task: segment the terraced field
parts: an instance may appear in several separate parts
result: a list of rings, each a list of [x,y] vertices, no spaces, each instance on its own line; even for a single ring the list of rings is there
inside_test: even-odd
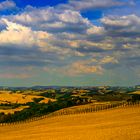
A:
[[[78,140],[140,140],[140,106],[136,105],[131,107],[118,108],[107,110],[91,113],[84,114],[68,115],[61,116],[50,118],[43,119],[38,121],[28,123],[12,125],[8,126],[1,126],[0,129],[0,138],[3,140],[57,140],[73,140],[71,139]]]

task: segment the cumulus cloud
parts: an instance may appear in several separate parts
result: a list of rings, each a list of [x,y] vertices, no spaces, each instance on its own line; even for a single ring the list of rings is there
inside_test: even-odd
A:
[[[23,66],[47,67],[47,69],[51,68],[54,72],[59,71],[69,75],[75,75],[98,74],[102,74],[109,64],[111,64],[111,68],[116,66],[120,66],[124,65],[128,67],[132,62],[134,66],[138,65],[139,53],[139,46],[140,38],[139,40],[140,30],[140,17],[136,15],[130,15],[118,17],[111,17],[113,16],[104,17],[99,21],[103,23],[97,26],[88,19],[83,17],[80,12],[76,10],[81,10],[88,9],[96,7],[101,8],[124,5],[126,3],[120,1],[118,2],[114,0],[102,1],[86,1],[77,1],[71,0],[70,3],[74,7],[75,5],[75,10],[68,9],[60,9],[60,7],[52,7],[34,8],[32,7],[14,15],[3,16],[0,20],[0,25],[1,29],[0,36],[0,64],[6,66],[10,65],[14,66],[25,67]],[[84,7],[80,6],[80,2],[82,6],[85,3]]]
[[[16,8],[16,3],[15,5],[14,1],[10,0],[5,0],[7,1],[0,2],[0,11],[7,10],[11,9]]]
[[[92,26],[91,28],[87,29],[87,34],[90,35],[101,35],[105,33],[105,31],[104,27]]]
[[[89,20],[85,18],[83,18],[81,14],[77,11],[69,10],[62,10],[56,9],[52,7],[50,9],[50,7],[48,8],[38,9],[34,8],[29,11],[28,10],[20,14],[14,15],[12,15],[5,18],[7,18],[11,21],[13,21],[23,25],[26,26],[32,27],[32,29],[37,30],[41,30],[51,32],[72,32],[78,33],[77,32],[81,33],[82,32],[84,33],[86,30],[91,24]]]
[[[80,11],[87,10],[99,9],[103,8],[102,9],[114,7],[118,7],[126,5],[132,5],[135,3],[131,1],[130,2],[126,2],[115,0],[85,0],[87,1],[83,0],[78,0],[80,1],[76,0],[69,0],[69,4],[65,5],[67,4],[59,5],[64,8],[69,8]]]
[[[48,39],[51,35],[46,32],[40,31],[32,31],[31,28],[15,23],[11,22],[6,19],[3,18],[2,20],[4,21],[6,25],[6,29],[1,31],[0,34],[0,41],[1,39],[0,45],[19,45],[28,47],[37,46],[42,46],[43,42],[44,39]]]
[[[113,36],[117,36],[121,37],[119,36],[128,37],[138,37],[140,34],[140,17],[135,15],[126,15],[128,16],[114,17],[105,17],[102,19],[101,20],[101,21],[103,24],[109,35]]]

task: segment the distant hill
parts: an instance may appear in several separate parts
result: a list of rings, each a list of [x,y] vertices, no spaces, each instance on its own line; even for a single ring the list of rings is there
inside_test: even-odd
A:
[[[61,89],[61,88],[76,88],[76,87],[73,86],[41,86],[41,85],[32,86],[32,87],[7,87],[7,86],[0,86],[0,89],[7,89],[7,90],[28,90],[28,89],[32,89],[32,90]],[[78,88],[78,87],[77,88]]]
[[[140,89],[140,86],[136,85],[138,86],[130,87],[123,87],[115,86],[117,87],[113,86],[54,86],[56,85],[49,86],[35,85],[37,86],[26,87],[22,86],[24,87],[12,87],[4,86],[0,86],[0,90],[6,89],[9,90],[26,90],[30,89],[35,90],[41,90],[54,89],[58,90],[62,88],[69,88],[84,89],[112,89],[110,90],[122,89],[127,90],[125,89],[133,90]]]

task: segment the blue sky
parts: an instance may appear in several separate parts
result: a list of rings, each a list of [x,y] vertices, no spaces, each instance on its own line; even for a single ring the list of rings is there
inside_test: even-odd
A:
[[[70,0],[12,0],[0,0],[0,77],[0,85],[11,86],[21,86],[44,85],[69,85],[73,86],[86,85],[93,86],[97,85],[128,86],[140,84],[140,26],[140,9],[139,11],[140,4],[139,0]]]

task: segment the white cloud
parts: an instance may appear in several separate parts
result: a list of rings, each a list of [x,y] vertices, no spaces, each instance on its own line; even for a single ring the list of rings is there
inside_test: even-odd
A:
[[[74,62],[73,64],[68,66],[69,67],[63,68],[66,70],[64,70],[66,75],[73,76],[81,75],[90,74],[102,74],[103,73],[103,69],[99,64],[98,66],[94,65],[96,66],[92,65],[90,66],[84,63],[80,62]]]
[[[56,8],[56,9],[52,7],[49,7],[40,9],[32,8],[31,11],[28,11],[28,10],[20,14],[8,16],[4,16],[11,21],[14,22],[21,24],[25,26],[27,26],[31,27],[36,30],[42,30],[50,32],[68,32],[66,31],[73,32],[85,32],[88,27],[92,25],[89,20],[83,17],[82,16],[79,12],[71,10],[61,10]]]
[[[103,73],[106,66],[110,67],[115,65],[119,65],[120,63],[129,65],[127,63],[136,62],[138,59],[139,50],[139,46],[140,24],[140,17],[135,15],[131,15],[119,17],[105,17],[100,21],[103,23],[102,26],[95,26],[92,22],[85,18],[77,11],[69,9],[60,9],[60,7],[54,7],[33,8],[32,6],[31,10],[27,9],[19,14],[7,16],[3,16],[3,22],[0,18],[0,24],[2,24],[2,28],[0,34],[0,46],[3,50],[0,50],[1,52],[7,54],[4,58],[1,55],[2,58],[0,63],[3,64],[3,60],[7,60],[8,63],[10,61],[6,59],[6,57],[10,58],[12,57],[8,56],[7,50],[4,50],[5,46],[13,47],[17,46],[21,48],[29,48],[33,53],[24,54],[24,56],[18,55],[18,57],[12,55],[13,61],[18,60],[23,60],[19,62],[29,63],[27,65],[43,66],[47,65],[48,67],[52,66],[53,68],[58,70],[60,67],[60,72],[65,72],[70,75],[95,74],[93,73],[99,74]],[[92,3],[91,7],[94,7],[97,3],[99,7],[101,1],[96,1],[93,6],[93,1],[88,0],[86,4]],[[109,2],[111,3],[113,1],[102,1],[102,5],[100,5],[105,7],[105,3]],[[94,62],[89,59],[94,56]],[[78,2],[84,4],[86,1],[80,1]],[[77,3],[78,1],[74,1],[71,3]],[[3,24],[5,24],[6,28],[3,28]],[[119,53],[118,57],[115,53]],[[134,59],[134,55],[138,57]],[[40,58],[39,57],[35,54],[39,54]],[[90,8],[90,4],[89,7],[87,6],[86,8]],[[137,36],[134,40],[134,38],[137,34]],[[131,58],[129,61],[129,56]]]
[[[0,11],[11,9],[16,8],[16,4],[11,0],[5,0],[7,1],[0,2]]]
[[[92,26],[91,28],[87,29],[87,34],[90,35],[101,35],[105,34],[105,30],[104,27],[99,27],[101,26],[97,27],[99,26]]]
[[[48,22],[56,20],[58,15],[56,13],[54,8],[52,7],[44,8],[40,9],[32,7],[31,6],[30,10],[28,9],[27,11],[25,8],[24,12],[23,12],[20,14],[10,16],[8,17],[12,20],[13,19],[15,21],[20,22],[24,24],[31,24],[29,25],[35,24],[40,22],[44,22],[44,21]]]
[[[140,34],[140,17],[136,15],[126,15],[128,16],[114,17],[103,17],[105,18],[101,19],[101,23],[102,22],[104,26],[108,33],[109,32],[113,37],[113,34],[119,36],[125,36],[123,37],[130,36],[139,36]]]
[[[105,56],[104,58],[100,60],[100,64],[104,64],[113,63],[114,64],[119,63],[118,60],[111,56]]]
[[[62,12],[59,16],[60,21],[64,22],[73,23],[73,24],[76,23],[74,24],[80,23],[84,23],[88,25],[89,24],[91,23],[85,18],[83,18],[79,12],[70,10],[65,10],[63,14]]]
[[[138,24],[139,26],[140,22],[140,17],[139,17],[135,15],[126,15],[128,16],[116,17],[111,16],[113,17],[106,17],[101,20],[104,24],[112,26],[117,26],[124,27],[128,26],[137,25]]]
[[[44,42],[45,44],[45,40],[49,38],[51,35],[49,33],[41,31],[32,31],[30,27],[28,27],[15,23],[11,22],[6,19],[2,19],[5,23],[7,27],[6,26],[6,30],[4,30],[1,32],[0,33],[0,45],[16,45],[20,46],[31,47],[35,45],[35,46],[39,46],[41,47]]]
[[[90,74],[99,74],[99,75],[103,73],[104,69],[99,65],[95,65],[91,64],[92,60],[94,63],[94,59],[90,60],[85,60],[81,61],[83,60],[76,61],[69,65],[57,68],[44,68],[44,71],[48,71],[52,70],[53,72],[57,72],[56,71],[65,74],[63,75],[72,76],[78,76]]]
[[[83,0],[78,0],[80,1],[76,0],[69,0],[69,5],[70,7],[80,11],[83,10],[96,9],[105,8],[116,7],[125,5],[130,4],[132,4],[132,1],[131,3],[129,2],[123,2],[116,0],[85,0],[87,1]],[[67,4],[66,7],[68,6]],[[65,6],[64,4],[63,6]]]

